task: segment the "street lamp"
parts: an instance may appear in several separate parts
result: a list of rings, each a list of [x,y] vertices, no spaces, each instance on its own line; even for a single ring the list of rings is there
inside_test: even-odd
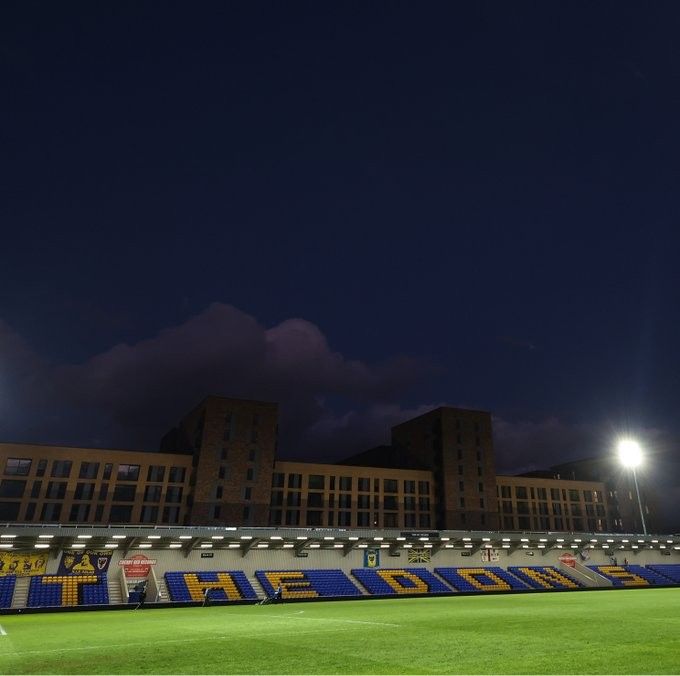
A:
[[[632,470],[637,498],[640,514],[643,532],[647,536],[647,531],[638,485],[636,474],[636,468],[642,463],[642,454],[640,446],[637,441],[630,439],[622,439],[618,444],[618,452],[620,461],[623,466]]]

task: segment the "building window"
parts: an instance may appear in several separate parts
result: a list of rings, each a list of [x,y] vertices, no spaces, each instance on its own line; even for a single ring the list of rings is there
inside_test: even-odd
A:
[[[254,472],[253,468],[248,468],[246,474],[246,481],[253,481],[254,479]]]
[[[343,491],[352,491],[352,477],[340,477],[339,482],[339,489]]]
[[[103,520],[104,505],[99,503],[96,507],[95,512],[95,519],[94,517],[95,522],[102,522]]]
[[[503,519],[503,528],[507,530],[513,530],[514,528],[514,520],[512,516],[504,516]]]
[[[179,507],[175,506],[165,506],[163,509],[163,517],[162,519],[163,523],[171,523],[175,524],[179,522]]]
[[[257,453],[256,449],[252,448],[250,448],[248,456],[248,460],[251,462],[255,462],[256,460]]]
[[[147,481],[152,482],[163,482],[165,474],[165,466],[156,466],[152,465],[148,467],[147,477]]]
[[[431,519],[429,513],[421,513],[419,516],[419,527],[424,528],[431,528]],[[463,513],[463,522],[465,516]]]
[[[69,516],[69,522],[83,523],[88,521],[90,509],[90,504],[74,504],[71,508]]]
[[[0,498],[22,498],[26,485],[26,480],[11,480],[5,479],[0,482]]]
[[[68,478],[70,475],[72,464],[71,460],[54,460],[52,466],[51,477],[56,478]]]
[[[415,527],[416,525],[416,517],[415,513],[408,513],[404,515],[404,526],[408,528],[411,527]]]
[[[429,481],[419,481],[418,484],[418,490],[419,494],[429,494],[430,490],[430,486]]]
[[[79,478],[84,479],[96,479],[98,474],[100,463],[92,462],[81,462],[79,473]]]
[[[464,473],[464,469],[463,465],[459,465],[458,468],[458,474],[462,476]]]
[[[393,528],[397,527],[397,514],[392,512],[390,513],[384,513],[384,528]]]
[[[501,504],[502,504],[502,511],[505,513],[512,513],[513,509],[512,504],[512,502],[508,500],[503,500]]]
[[[361,492],[370,492],[370,479],[368,478],[358,478],[358,491]]]
[[[124,484],[116,484],[113,494],[113,501],[122,502],[134,502],[136,490],[136,486]]]
[[[312,490],[323,490],[325,484],[323,475],[309,475],[308,480],[308,488]]]
[[[338,497],[338,507],[342,509],[351,509],[351,494],[340,494]]]
[[[384,479],[383,484],[383,491],[386,493],[398,493],[398,481],[395,479]]]
[[[146,502],[158,503],[161,501],[162,487],[159,485],[149,485],[145,487],[144,500]]]
[[[530,513],[529,508],[529,503],[526,501],[518,501],[517,504],[517,513],[520,514],[528,514]]]
[[[419,505],[419,509],[422,511],[429,511],[430,507],[430,501],[429,497],[426,497],[420,496],[418,500]]]
[[[220,460],[223,461],[227,460],[228,456],[228,449],[225,447],[224,446],[221,450],[220,455]]]
[[[515,494],[517,499],[521,499],[525,500],[528,499],[528,495],[527,488],[522,486],[516,486],[515,489]]]
[[[180,486],[169,486],[166,492],[165,503],[180,503],[182,500],[183,488]]]
[[[502,485],[501,488],[501,497],[506,499],[510,499],[511,497],[511,487],[507,485]]]
[[[39,498],[42,486],[42,481],[34,481],[32,487],[31,494],[31,498]]]
[[[347,511],[338,512],[338,526],[351,526],[351,512]]]
[[[388,495],[384,497],[384,506],[383,504],[385,510],[398,510],[397,496],[392,495]]]
[[[407,494],[415,494],[416,490],[416,482],[413,480],[404,480],[404,493]]]
[[[65,496],[67,483],[65,482],[49,482],[47,488],[46,497],[52,499],[64,499]]]
[[[36,503],[34,502],[30,502],[32,503],[28,503],[24,519],[27,521],[31,521],[34,519],[36,508]]]
[[[221,486],[216,486],[215,491],[215,499],[220,500],[223,498],[223,487]]]
[[[272,478],[272,488],[284,488],[284,473],[273,473]]]
[[[302,474],[288,474],[288,488],[295,488],[297,489],[301,488],[301,482]]]
[[[366,495],[362,494],[363,495],[358,495],[357,501],[357,505],[358,509],[370,509],[370,495]]]
[[[283,491],[275,491],[271,493],[271,506],[283,506]]]
[[[518,525],[519,529],[524,530],[529,530],[531,527],[531,522],[530,517],[526,516],[519,516],[518,519]]]
[[[270,525],[282,525],[282,510],[270,510]]]
[[[404,511],[415,511],[416,507],[416,501],[415,496],[410,495],[404,497]]]
[[[74,500],[91,500],[94,495],[94,483],[77,483],[74,495]]]
[[[122,464],[118,464],[117,479],[120,481],[137,481],[139,477],[140,465]]]
[[[570,489],[569,492],[569,500],[572,502],[578,502],[579,500],[579,491],[574,489]]]
[[[223,439],[226,441],[233,439],[235,431],[235,417],[232,413],[228,413],[225,417],[225,424],[224,428]]]
[[[8,458],[6,462],[4,473],[7,475],[16,475],[27,476],[30,472],[32,462],[31,459],[13,458]]]
[[[108,494],[108,484],[104,483],[100,486],[99,498],[97,498],[101,501],[105,500]]]
[[[218,478],[222,480],[225,479],[225,468],[224,466],[220,466],[218,470]]]
[[[175,466],[170,468],[169,475],[168,479],[169,483],[182,483],[185,481],[186,469],[183,467],[177,467]]]
[[[463,452],[461,448],[457,449],[457,458],[458,460],[462,460],[463,454]]]
[[[480,507],[481,509],[485,509],[485,500],[482,496],[482,498],[480,498]]]
[[[287,506],[295,507],[299,507],[301,503],[301,493],[296,491],[289,491],[287,494]]]
[[[361,511],[357,513],[357,527],[370,527],[370,512]]]
[[[299,510],[286,510],[286,525],[296,526],[299,525],[300,515]]]
[[[481,482],[479,482],[478,485],[478,492],[483,493],[484,491],[484,484]]]
[[[459,507],[462,509],[466,508],[465,507],[465,499],[464,497],[460,497],[459,500]]]
[[[547,489],[545,488],[539,488],[541,487],[537,488],[537,495],[539,500],[547,500]]]
[[[464,491],[464,481],[459,481],[459,491]]]
[[[103,480],[110,480],[112,473],[112,466],[114,466],[110,463],[106,463],[104,466],[103,477],[102,475]]]
[[[38,465],[36,471],[36,476],[41,477],[45,475],[46,470],[48,461],[46,459],[42,459],[38,461]]]
[[[306,516],[307,522],[307,526],[322,526],[322,519],[323,511],[313,510],[312,511],[308,510]]]
[[[152,505],[144,505],[141,510],[141,518],[140,516],[141,523],[156,523],[158,520],[159,509],[158,506]]]
[[[323,507],[323,493],[315,492],[312,493],[308,493],[307,500],[307,506],[314,508],[319,508]],[[363,497],[369,497],[367,496],[360,496]]]
[[[244,487],[243,494],[243,499],[246,500],[251,500],[252,498],[252,487]]]
[[[61,503],[44,503],[41,512],[40,521],[59,521],[62,505]]]

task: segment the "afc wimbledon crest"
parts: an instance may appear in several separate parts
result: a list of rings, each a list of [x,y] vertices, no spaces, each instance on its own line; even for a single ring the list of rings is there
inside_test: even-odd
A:
[[[376,549],[365,549],[364,552],[364,567],[369,568],[375,568],[379,567],[380,563],[380,551]]]

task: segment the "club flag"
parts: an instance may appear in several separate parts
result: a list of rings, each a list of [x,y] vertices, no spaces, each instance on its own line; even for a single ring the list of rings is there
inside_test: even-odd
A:
[[[112,550],[84,550],[76,552],[68,551],[63,553],[59,566],[58,575],[87,574],[92,575],[96,575],[104,573],[108,570],[112,554]]]
[[[43,553],[0,552],[0,576],[12,575],[21,576],[45,575],[46,571],[47,558]]]
[[[364,567],[369,568],[376,568],[380,566],[380,550],[376,549],[365,549],[364,552]]]
[[[408,563],[431,563],[431,550],[423,548],[412,548],[408,550]]]

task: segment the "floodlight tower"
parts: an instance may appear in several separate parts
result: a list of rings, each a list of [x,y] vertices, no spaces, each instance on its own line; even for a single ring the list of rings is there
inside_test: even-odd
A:
[[[642,463],[642,453],[641,448],[638,442],[632,439],[621,439],[618,444],[618,449],[619,459],[622,465],[627,468],[632,470],[642,526],[644,535],[647,535],[647,531],[636,474],[636,468]]]

